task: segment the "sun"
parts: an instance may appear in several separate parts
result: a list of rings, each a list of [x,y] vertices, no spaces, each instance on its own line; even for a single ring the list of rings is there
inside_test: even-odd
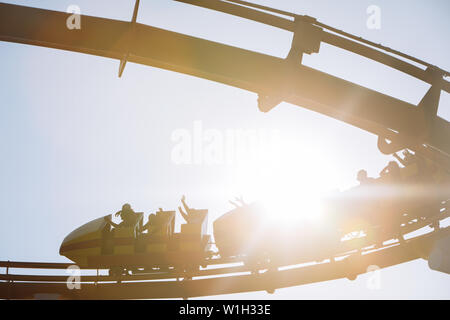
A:
[[[327,159],[332,159],[331,155],[325,153],[326,148],[318,148],[303,141],[291,141],[285,138],[279,137],[276,142],[272,141],[266,145],[261,145],[261,150],[258,150],[257,155],[253,154],[241,160],[236,167],[234,189],[236,194],[243,195],[247,202],[259,202],[264,209],[266,217],[273,220],[287,221],[307,219],[312,220],[317,220],[321,218],[323,206],[322,199],[331,191],[328,182],[337,180],[336,169]]]

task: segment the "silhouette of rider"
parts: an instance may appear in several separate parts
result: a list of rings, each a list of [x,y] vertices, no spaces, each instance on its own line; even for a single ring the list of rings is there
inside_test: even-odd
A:
[[[118,224],[112,222],[110,218],[107,220],[109,224],[117,228],[118,227],[133,227],[136,222],[136,214],[132,208],[131,208],[130,204],[127,203],[123,205],[121,210],[115,213],[116,217],[120,216],[122,220],[122,222]]]
[[[386,167],[380,172],[380,176],[388,176],[395,180],[400,178],[400,168],[397,162],[393,161],[390,161]]]
[[[369,178],[366,170],[359,170],[357,174],[357,181],[359,181],[360,185],[364,185],[369,184],[375,181],[375,179],[370,177]]]
[[[156,215],[152,213],[153,214],[150,214],[148,218],[148,222],[142,227],[142,230],[148,230],[149,235],[150,234],[154,233],[157,229],[156,220]]]

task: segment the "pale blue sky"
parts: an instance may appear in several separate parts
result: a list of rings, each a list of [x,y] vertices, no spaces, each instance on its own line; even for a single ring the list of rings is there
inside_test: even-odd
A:
[[[237,181],[245,180],[233,166],[219,165],[213,166],[175,165],[171,160],[171,133],[178,128],[192,129],[194,121],[201,120],[204,127],[222,130],[252,128],[277,129],[296,143],[293,148],[311,150],[302,155],[306,165],[298,168],[299,176],[307,172],[316,176],[325,189],[346,189],[355,184],[355,173],[365,167],[371,175],[376,175],[390,158],[378,153],[375,136],[337,121],[295,106],[283,104],[267,114],[258,112],[255,94],[205,80],[139,65],[128,64],[122,79],[117,79],[118,61],[92,56],[24,45],[0,42],[1,61],[0,94],[0,147],[3,155],[0,160],[0,201],[4,221],[0,226],[0,260],[51,261],[66,261],[58,253],[59,245],[66,234],[87,221],[117,211],[123,202],[129,202],[136,210],[148,213],[160,207],[175,209],[182,194],[186,194],[193,206],[210,208],[210,222],[231,208],[228,201],[238,191],[233,188]],[[308,1],[278,0],[258,3],[318,18],[321,22],[407,53],[449,70],[448,54],[450,47],[448,39],[450,3],[445,0],[437,1]],[[289,51],[291,34],[234,17],[166,0],[142,1],[138,22],[281,57]],[[280,290],[274,295],[251,293],[221,297],[258,299],[275,298],[290,299],[307,298],[450,298],[450,277],[428,269],[426,261],[416,261],[382,270],[382,289],[374,292],[366,288],[367,275],[359,277],[356,281],[342,280]],[[415,104],[419,101],[429,86],[421,82],[362,58],[347,54],[323,45],[320,54],[305,58],[304,62],[313,67]],[[5,2],[63,11],[71,4],[78,4],[83,14],[126,20],[131,18],[134,1],[81,0],[73,1],[7,1]],[[381,30],[368,30],[366,8],[373,3],[381,8]],[[442,117],[450,119],[449,96],[443,93],[439,112]],[[318,159],[328,165],[326,171],[313,165]]]

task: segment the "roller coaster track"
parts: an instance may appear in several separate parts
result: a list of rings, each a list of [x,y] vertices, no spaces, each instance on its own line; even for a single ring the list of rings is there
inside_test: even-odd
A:
[[[444,79],[449,73],[415,58],[410,62],[423,63],[425,70],[406,61],[409,56],[402,54],[398,58],[381,50],[400,55],[397,51],[369,42],[320,23],[311,17],[294,15],[286,18],[228,1],[211,0],[205,1],[182,1],[235,15],[289,31],[294,33],[291,52],[286,59],[279,58],[137,23],[137,3],[132,21],[128,22],[81,15],[81,30],[70,30],[66,27],[67,13],[0,3],[0,40],[77,52],[121,60],[119,76],[123,71],[126,61],[151,66],[207,79],[256,93],[259,97],[259,106],[262,111],[267,111],[283,101],[309,109],[353,125],[378,136],[380,150],[385,153],[391,153],[407,147],[450,168],[450,123],[436,115],[441,91],[450,92],[450,82]],[[303,54],[318,52],[321,42],[358,54],[408,74],[431,85],[430,89],[417,106],[302,65],[301,60]],[[385,143],[385,139],[391,140],[391,144]]]
[[[66,28],[67,13],[15,5],[0,3],[0,40],[82,53],[120,60],[119,77],[123,72],[127,62],[142,64],[206,79],[256,93],[260,110],[266,112],[283,101],[329,116],[379,136],[378,148],[381,152],[389,154],[408,147],[450,171],[450,123],[436,115],[441,91],[450,92],[449,72],[418,59],[330,27],[312,18],[239,1],[203,0],[179,0],[187,3],[234,15],[293,32],[292,48],[287,58],[283,59],[137,23],[138,1],[131,22],[87,16],[81,16],[82,27],[79,31]],[[65,269],[72,264],[61,263],[0,262],[0,267],[6,268],[6,273],[0,276],[0,298],[7,299],[30,298],[39,293],[55,293],[67,298],[94,299],[182,298],[265,290],[271,292],[275,289],[343,278],[353,278],[366,272],[368,266],[373,265],[383,268],[421,258],[426,259],[437,238],[448,236],[450,231],[448,227],[417,237],[378,248],[367,246],[360,250],[350,250],[328,262],[300,266],[290,262],[291,269],[269,267],[262,273],[253,273],[247,265],[211,268],[211,265],[236,263],[240,260],[211,259],[207,261],[208,268],[190,274],[174,272],[130,275],[117,278],[102,276],[81,276],[79,290],[68,290],[66,282],[68,276],[52,275],[25,275],[11,274],[10,269],[18,268],[35,269]],[[432,86],[417,106],[344,80],[301,64],[302,56],[318,52],[323,42],[365,57],[410,75]],[[426,225],[431,221],[418,221],[404,227],[411,231]],[[448,207],[435,219],[440,220],[448,216]]]
[[[6,272],[0,275],[0,299],[17,299],[32,298],[39,294],[56,294],[63,298],[74,299],[139,299],[162,298],[184,298],[258,291],[266,291],[272,293],[277,289],[344,278],[354,280],[358,275],[373,271],[368,267],[384,268],[422,258],[427,259],[435,241],[450,235],[450,227],[446,227],[403,241],[387,243],[381,247],[376,247],[370,244],[364,244],[358,239],[349,240],[340,249],[340,253],[325,261],[306,263],[292,260],[280,267],[281,263],[276,266],[268,264],[256,268],[246,263],[241,257],[229,258],[212,258],[205,261],[203,269],[189,272],[179,272],[175,270],[150,272],[139,274],[116,276],[99,275],[99,269],[96,275],[82,275],[80,270],[80,277],[74,281],[80,285],[79,289],[69,289],[67,285],[69,275],[27,275],[11,273],[11,269],[30,269],[34,271],[45,269],[58,269],[65,270],[75,264],[69,263],[20,262],[0,261],[0,268],[5,268]],[[418,221],[407,229],[405,233],[413,231],[450,217],[448,205],[444,204],[444,208],[437,214],[424,221]]]
[[[345,278],[354,279],[359,275],[370,271],[369,266],[375,266],[381,269],[414,260],[427,257],[435,240],[450,234],[450,226],[424,235],[377,249],[370,249],[341,257],[334,260],[310,265],[298,266],[294,265],[290,268],[266,269],[256,273],[252,272],[245,265],[201,270],[191,273],[188,281],[186,273],[163,273],[128,275],[119,278],[107,276],[81,276],[79,280],[80,288],[69,290],[67,284],[68,276],[30,275],[24,275],[6,274],[0,275],[0,299],[17,299],[32,298],[38,294],[58,294],[61,298],[76,299],[140,299],[163,298],[185,298],[258,291],[267,291],[273,293],[276,289]],[[11,269],[16,268],[47,269],[65,269],[72,265],[67,263],[9,262],[0,262],[0,267]],[[232,260],[212,259],[208,264],[219,264],[230,263]]]

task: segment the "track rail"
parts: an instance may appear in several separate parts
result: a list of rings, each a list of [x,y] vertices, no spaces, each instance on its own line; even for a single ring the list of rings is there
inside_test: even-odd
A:
[[[303,65],[299,61],[279,58],[169,31],[137,23],[86,16],[81,16],[82,30],[70,30],[65,27],[68,13],[0,3],[0,40],[77,52],[115,59],[135,63],[156,67],[218,82],[258,94],[263,102],[268,96],[273,103],[260,103],[260,110],[267,111],[282,101],[309,109],[345,122],[386,139],[399,142],[398,150],[406,147],[415,148],[424,144],[444,154],[449,166],[450,144],[450,123],[436,115],[440,90],[450,91],[450,83],[443,79],[443,73],[424,70],[373,48],[339,35],[325,31],[312,24],[320,33],[320,40],[384,63],[432,84],[430,95],[418,107],[414,105]],[[294,32],[298,29],[294,21],[242,6],[232,7],[233,13],[242,16],[251,15],[255,19]],[[236,4],[211,1],[222,6],[236,6]]]
[[[193,280],[186,280],[186,274],[148,274],[124,276],[117,278],[102,276],[80,276],[80,289],[69,290],[66,283],[68,276],[52,276],[18,275],[10,274],[0,276],[0,299],[15,299],[32,298],[37,294],[57,294],[64,298],[89,299],[139,299],[162,298],[183,298],[257,291],[265,291],[272,292],[277,289],[344,278],[354,279],[358,275],[368,272],[368,267],[374,265],[380,268],[384,268],[421,258],[427,258],[435,240],[450,234],[450,226],[421,236],[375,250],[368,250],[341,257],[335,261],[299,266],[293,265],[289,270],[267,269],[262,273],[253,273],[245,266],[230,267],[202,270],[190,275]],[[64,263],[14,262],[5,262],[0,262],[0,267],[42,269],[64,269],[72,265]],[[242,273],[238,275],[229,274]]]
[[[272,293],[276,289],[343,278],[355,279],[357,275],[367,272],[368,266],[375,265],[380,269],[420,258],[427,258],[435,240],[450,235],[450,226],[408,240],[391,243],[378,248],[361,238],[345,241],[335,256],[327,262],[311,262],[288,260],[275,265],[266,264],[256,268],[237,257],[207,259],[204,264],[208,267],[197,271],[181,272],[174,270],[164,271],[153,271],[145,273],[116,276],[100,275],[97,269],[97,275],[81,275],[94,269],[80,270],[79,278],[75,281],[82,287],[78,290],[71,290],[67,288],[68,275],[11,274],[11,269],[48,270],[63,270],[76,265],[71,263],[28,262],[0,261],[0,268],[5,268],[6,272],[0,275],[0,299],[17,299],[32,298],[38,294],[57,294],[64,298],[89,299],[133,299],[156,298],[183,298],[264,290]],[[446,201],[438,213],[424,220],[419,219],[403,228],[405,234],[450,217]]]
[[[398,51],[351,34],[327,25],[318,21],[312,17],[288,12],[250,3],[246,1],[230,0],[176,0],[174,1],[193,5],[233,15],[250,20],[288,31],[295,32],[295,20],[280,17],[280,15],[306,22],[327,30],[321,32],[321,40],[326,43],[356,54],[363,56],[410,75],[427,83],[432,84],[437,80],[433,76],[433,71],[444,76],[449,76],[450,72],[441,69],[436,66],[424,61]],[[444,80],[442,86],[443,90],[450,93],[450,82]],[[404,60],[410,61],[421,65],[428,69],[422,69]],[[406,60],[395,58],[395,56],[401,57]],[[385,54],[384,52],[390,53],[391,55]],[[275,13],[276,15],[271,14],[267,12]]]
[[[74,31],[65,29],[67,13],[0,3],[0,40],[77,52],[121,60],[120,75],[127,61],[160,68],[214,81],[253,92],[262,97],[270,97],[278,102],[285,101],[337,119],[397,143],[400,147],[409,147],[450,169],[450,123],[436,115],[440,91],[450,92],[450,83],[443,78],[448,72],[420,60],[322,24],[313,18],[249,4],[244,1],[195,0],[179,0],[184,2],[224,12],[293,32],[295,37],[300,22],[310,23],[320,35],[320,41],[366,57],[415,77],[433,86],[418,106],[394,98],[305,66],[290,59],[282,59],[137,23],[137,5],[131,23],[82,15],[83,29]],[[0,262],[0,267],[6,268],[7,273],[0,276],[0,298],[9,299],[30,298],[39,293],[55,293],[67,298],[96,299],[182,298],[265,290],[271,292],[275,289],[343,278],[353,278],[366,272],[368,266],[373,265],[383,268],[413,260],[427,257],[436,238],[450,235],[450,228],[445,228],[407,241],[376,249],[369,249],[338,257],[337,261],[299,266],[284,271],[269,267],[264,273],[253,274],[246,265],[210,268],[193,273],[158,273],[133,275],[114,278],[103,276],[80,276],[80,290],[69,290],[66,283],[67,277],[59,275],[26,275],[10,274],[10,269],[65,269],[73,264],[29,262]],[[208,265],[234,263],[238,260],[217,259],[208,261]],[[430,222],[417,221],[417,225],[404,227],[411,229]],[[293,18],[295,21],[267,13],[267,11]],[[410,63],[404,59],[423,65],[425,70]],[[348,101],[353,101],[350,109]]]

